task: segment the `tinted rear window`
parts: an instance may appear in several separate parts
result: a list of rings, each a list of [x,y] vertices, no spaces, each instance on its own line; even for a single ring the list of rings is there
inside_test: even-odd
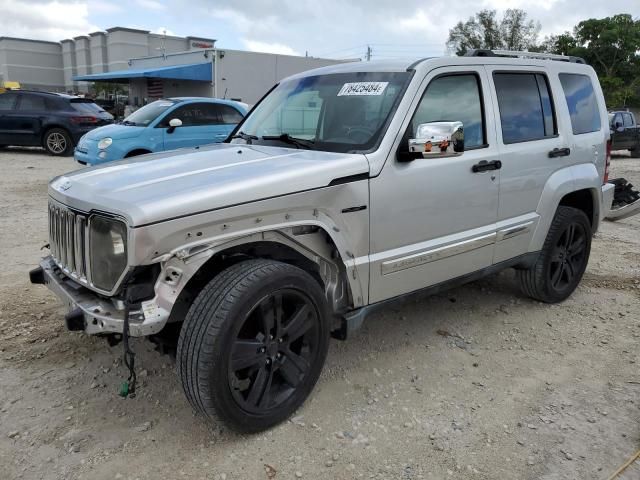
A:
[[[543,139],[555,135],[556,131],[553,105],[545,75],[532,73],[509,73],[494,73],[494,81],[499,107],[501,122],[503,141],[506,144]]]
[[[79,101],[73,100],[70,102],[73,109],[77,111],[82,113],[93,114],[104,112],[104,110],[100,106],[95,103],[91,101]]]
[[[559,75],[569,111],[572,125],[573,135],[582,134],[600,130],[601,124],[599,111],[596,97],[591,80],[588,76],[579,74],[566,74],[564,73]]]

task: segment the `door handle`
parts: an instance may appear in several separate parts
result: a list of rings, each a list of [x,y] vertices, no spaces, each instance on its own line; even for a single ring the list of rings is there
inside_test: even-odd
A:
[[[497,160],[491,161],[482,160],[477,164],[473,165],[472,170],[475,173],[479,173],[488,171],[501,169],[502,165],[501,161]]]
[[[547,153],[549,158],[553,158],[565,156],[569,156],[570,154],[570,148],[567,147],[563,148],[555,148]]]

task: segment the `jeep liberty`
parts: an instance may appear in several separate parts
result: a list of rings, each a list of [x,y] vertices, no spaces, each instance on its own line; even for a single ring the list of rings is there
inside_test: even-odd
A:
[[[614,186],[608,183],[610,124],[596,72],[580,59],[523,52],[477,51],[466,57],[427,58],[415,61],[355,62],[326,67],[288,77],[270,90],[222,144],[147,155],[69,173],[53,179],[49,186],[49,254],[30,274],[31,282],[45,284],[70,308],[65,320],[68,328],[124,340],[126,362],[133,368],[129,337],[178,334],[176,372],[192,407],[209,419],[219,418],[242,432],[262,431],[288,418],[307,398],[319,377],[331,337],[346,339],[372,311],[416,292],[434,292],[513,267],[524,294],[549,304],[565,300],[576,288],[588,264],[592,237],[611,205]]]

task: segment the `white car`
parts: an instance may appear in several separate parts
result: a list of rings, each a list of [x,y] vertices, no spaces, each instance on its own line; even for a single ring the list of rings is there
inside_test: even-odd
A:
[[[33,283],[44,283],[72,308],[65,321],[70,329],[122,338],[130,359],[128,337],[178,332],[177,372],[191,405],[209,419],[217,415],[240,431],[259,431],[284,420],[304,402],[320,375],[331,336],[344,339],[374,310],[418,292],[432,292],[514,267],[524,293],[543,302],[561,302],[574,291],[587,267],[592,237],[611,205],[614,186],[608,183],[610,137],[606,106],[595,71],[578,59],[527,53],[482,51],[469,56],[400,61],[348,63],[305,72],[283,80],[258,103],[226,143],[135,158],[66,174],[51,181],[49,188],[50,253],[31,274]]]

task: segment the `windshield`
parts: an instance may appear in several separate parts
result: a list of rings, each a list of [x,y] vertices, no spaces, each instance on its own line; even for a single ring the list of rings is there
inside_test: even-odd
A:
[[[158,100],[140,108],[124,119],[123,123],[128,125],[143,126],[147,126],[157,118],[169,108],[173,106],[176,102],[169,100]]]
[[[411,74],[407,72],[360,72],[323,75],[290,80],[279,85],[260,103],[240,127],[234,143],[281,144],[302,148],[335,152],[348,152],[367,151],[376,146],[384,133],[391,114],[398,102]]]

